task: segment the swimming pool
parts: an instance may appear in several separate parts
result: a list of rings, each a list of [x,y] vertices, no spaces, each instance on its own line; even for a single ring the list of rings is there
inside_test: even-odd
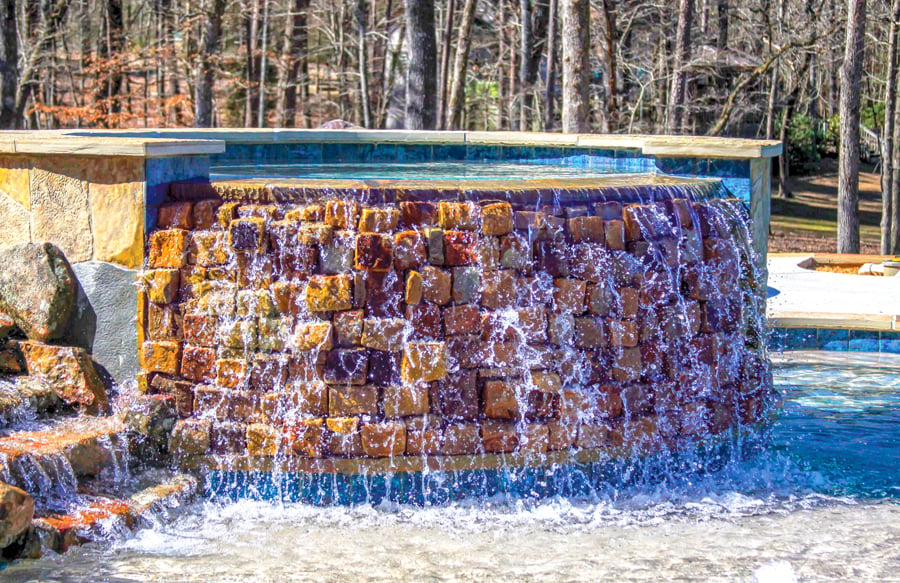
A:
[[[202,503],[192,507],[176,523],[153,525],[132,538],[71,550],[67,555],[18,564],[3,572],[7,580],[128,581],[134,580],[225,581],[343,580],[504,580],[559,581],[668,579],[789,581],[799,579],[885,580],[895,576],[900,559],[900,435],[900,359],[882,356],[794,352],[776,356],[775,381],[784,398],[783,412],[764,443],[747,443],[742,453],[712,468],[699,460],[696,467],[665,475],[663,463],[625,466],[622,482],[583,497],[534,500],[496,498],[423,508],[389,504],[323,508],[299,504],[277,504],[244,500],[230,504]]]

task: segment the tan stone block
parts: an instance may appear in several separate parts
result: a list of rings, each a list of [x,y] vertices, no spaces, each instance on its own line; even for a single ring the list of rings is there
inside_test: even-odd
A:
[[[44,383],[49,384],[62,401],[69,404],[82,406],[84,412],[91,414],[106,413],[108,408],[108,397],[106,387],[87,352],[83,348],[46,345],[36,341],[26,341],[19,344],[29,374],[40,378]]]
[[[228,229],[232,221],[238,218],[238,209],[241,203],[237,202],[224,202],[217,210],[217,225],[223,229]]]
[[[329,417],[325,422],[328,430],[334,433],[341,434],[351,434],[357,432],[359,427],[359,417]]]
[[[429,302],[439,305],[444,305],[450,302],[452,291],[452,278],[450,274],[444,270],[433,266],[427,266],[421,270],[422,282],[422,294],[424,299]]]
[[[476,263],[483,270],[497,270],[500,266],[500,239],[497,237],[485,236],[487,237],[479,237],[475,247]]]
[[[478,236],[473,233],[461,231],[444,231],[444,265],[451,266],[457,266],[470,265],[476,263],[478,259],[477,250],[477,246]]]
[[[308,283],[306,291],[306,300],[308,309],[312,312],[322,312],[348,310],[352,308],[351,287],[350,277],[346,275],[337,275],[335,276],[312,276]]]
[[[180,272],[176,269],[159,269],[155,270],[149,270],[142,273],[142,280],[146,290],[148,299],[155,304],[171,304],[175,299],[180,287]]]
[[[241,290],[236,293],[236,301],[235,312],[239,318],[248,319],[263,317],[273,317],[279,313],[273,297],[268,290]]]
[[[401,318],[368,318],[364,320],[364,326],[362,338],[362,345],[368,348],[382,351],[397,352],[403,349],[403,345],[406,337],[406,320]]]
[[[247,375],[247,364],[245,360],[235,359],[220,359],[216,361],[216,385],[220,387],[229,388],[236,388],[241,385]]]
[[[250,320],[248,321],[238,321],[222,324],[219,329],[219,340],[225,347],[243,350],[253,350],[257,347],[258,337],[257,320]]]
[[[0,245],[11,245],[30,241],[30,221],[31,215],[29,211],[18,202],[0,191],[0,217],[4,217],[0,224]]]
[[[423,296],[423,277],[419,272],[413,271],[409,271],[407,275],[404,298],[406,303],[410,305],[415,305],[421,303]]]
[[[229,262],[230,256],[225,233],[221,231],[196,231],[191,233],[188,251],[188,263],[194,265],[207,266],[205,267],[223,265]]]
[[[282,414],[286,418],[290,419],[306,417],[320,417],[328,414],[328,386],[320,381],[294,381],[288,383],[283,396]]]
[[[324,223],[336,229],[353,230],[357,228],[359,222],[360,210],[360,205],[354,201],[334,200],[325,202]]]
[[[316,223],[312,224],[305,224],[301,226],[297,234],[297,239],[300,244],[312,246],[328,246],[332,244],[334,240],[334,229],[328,225]]]
[[[581,424],[578,431],[578,435],[576,443],[577,447],[581,449],[608,449],[615,446],[617,441],[609,425],[605,423],[598,423],[594,424]]]
[[[446,345],[441,342],[411,342],[406,344],[401,365],[401,377],[404,383],[411,384],[421,382],[428,382],[443,379],[447,374]]]
[[[384,388],[382,401],[384,414],[387,418],[407,417],[417,415],[426,415],[429,411],[430,407],[428,386],[424,384],[413,385],[389,386]]]
[[[554,394],[560,394],[562,391],[562,382],[560,377],[556,372],[540,371],[532,371],[531,376],[531,383],[534,388],[542,392]]]
[[[470,201],[464,202],[458,202],[440,201],[438,207],[438,222],[440,227],[445,230],[457,230],[474,231],[480,229],[482,210],[476,203]]]
[[[359,231],[363,233],[391,233],[396,230],[400,216],[400,212],[398,209],[364,208],[361,212],[359,223]]]
[[[425,238],[421,232],[415,231],[405,231],[394,235],[393,253],[394,261],[394,268],[398,270],[412,269],[424,263],[428,258],[428,251]]]
[[[482,207],[483,223],[483,228],[482,230],[484,235],[495,236],[505,235],[513,231],[513,212],[511,204],[506,202],[499,202],[486,205]]]
[[[371,457],[389,457],[403,455],[406,449],[406,426],[401,422],[382,422],[363,425],[361,429],[362,446],[365,454]]]
[[[481,268],[476,266],[466,266],[464,267],[454,267],[452,279],[452,295],[453,301],[457,304],[477,303],[479,301],[481,292]]]
[[[258,319],[258,339],[257,346],[260,351],[269,352],[279,352],[284,350],[290,335],[291,323],[291,318],[282,318],[262,317]]]
[[[142,370],[146,372],[157,372],[175,375],[179,373],[180,362],[181,358],[181,344],[177,342],[145,342],[142,346],[140,362]]]
[[[115,180],[109,180],[109,176],[91,179],[87,185],[91,208],[91,228],[93,235],[93,260],[115,263],[132,269],[140,267],[143,262],[145,226],[145,209],[142,161],[117,158],[108,161],[117,168]]]
[[[150,242],[149,265],[153,268],[180,268],[185,266],[188,246],[188,232],[181,229],[170,229],[155,232],[151,235]]]
[[[294,350],[302,351],[317,350],[331,350],[334,346],[333,326],[331,322],[301,322],[297,324],[292,341],[292,346]]]
[[[246,435],[248,453],[252,456],[274,456],[277,452],[279,437],[279,432],[275,427],[268,425],[257,423],[252,423],[247,426]]]
[[[299,209],[301,218],[305,222],[319,222],[324,220],[324,207],[319,204],[310,204]]]
[[[146,327],[144,331],[148,340],[163,341],[177,341],[182,339],[183,327],[183,322],[181,314],[176,307],[167,306],[163,306],[151,303],[146,306]]]
[[[363,415],[374,415],[378,413],[379,392],[377,387],[370,385],[348,385],[344,386],[329,386],[328,391],[328,413],[330,417],[345,417]]]
[[[90,163],[81,157],[72,157],[65,160],[52,159],[35,163],[31,171],[30,189],[31,193],[31,240],[51,242],[61,249],[70,263],[75,263],[91,260],[93,256],[93,238],[91,228],[91,212],[87,184],[82,178],[84,171],[83,166]],[[172,267],[172,265],[150,265],[156,267]]]
[[[521,366],[525,355],[521,345],[515,342],[483,342],[480,347],[478,352],[478,356],[481,360],[482,366],[508,368]]]
[[[500,266],[504,268],[524,271],[532,268],[533,254],[533,248],[530,241],[527,238],[517,234],[510,234],[500,238]]]
[[[169,442],[169,450],[176,458],[206,454],[209,448],[212,420],[188,419],[176,421]]]
[[[579,317],[574,319],[574,345],[580,348],[601,348],[607,345],[607,339],[605,327],[602,319],[594,317]]]
[[[609,320],[610,338],[610,344],[613,346],[635,347],[638,343],[639,333],[639,328],[636,321],[620,320]]]
[[[29,177],[29,172],[32,162],[29,157],[19,155],[15,156],[0,156],[0,194],[4,194],[26,210],[30,210],[31,203]]]

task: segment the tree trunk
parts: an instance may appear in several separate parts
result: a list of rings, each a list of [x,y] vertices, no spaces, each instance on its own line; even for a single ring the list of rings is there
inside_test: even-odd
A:
[[[562,130],[566,133],[584,133],[590,131],[588,107],[589,107],[589,93],[590,9],[589,0],[561,0],[562,38],[562,78],[563,82],[562,101]]]
[[[437,119],[437,56],[435,31],[434,0],[405,0],[405,7],[407,23],[408,61],[406,100],[406,129],[417,130],[435,128]]]
[[[680,0],[674,52],[673,73],[670,93],[667,126],[667,133],[674,134],[680,134],[684,130],[686,102],[686,76],[685,66],[690,58],[692,46],[691,37],[691,31],[693,20],[693,0]]]
[[[456,5],[455,0],[448,0],[447,4],[444,27],[441,50],[439,93],[438,110],[438,127],[445,130],[447,126],[447,100],[450,87],[450,61],[452,50],[452,43],[454,20],[454,15],[456,11]]]
[[[367,128],[371,128],[371,111],[369,97],[368,66],[367,50],[366,46],[366,23],[368,16],[368,5],[367,0],[358,0],[357,5],[358,49],[358,64],[360,88],[360,104],[362,112],[362,125]]]
[[[18,60],[19,56],[18,41],[18,30],[16,16],[16,8],[17,0],[1,0],[0,5],[0,129],[13,129],[21,127],[23,121],[19,115],[16,106],[16,97],[18,89]]]
[[[837,253],[860,253],[859,226],[858,186],[860,143],[859,129],[860,117],[860,85],[865,46],[866,8],[866,0],[848,0],[848,21],[844,61],[841,68],[840,115],[841,128],[838,194],[838,220]]]
[[[196,127],[211,127],[213,109],[216,57],[219,50],[220,38],[222,34],[222,14],[225,8],[226,0],[208,0],[204,12],[203,30],[199,55],[199,63],[196,75],[194,125]]]
[[[616,22],[616,11],[615,0],[603,0],[602,4],[606,27],[606,32],[605,36],[607,55],[607,74],[608,78],[607,90],[608,94],[607,98],[608,110],[607,117],[610,128],[614,128],[616,124],[615,117],[618,111],[617,100],[617,54],[618,32]]]
[[[897,100],[897,93],[898,27],[898,20],[900,20],[900,0],[892,0],[891,21],[889,25],[888,62],[885,97],[885,117],[883,130],[882,151],[882,170],[881,185],[882,189],[881,254],[888,254],[892,252],[892,219],[894,155],[894,129]]]
[[[291,13],[288,19],[288,30],[285,36],[283,53],[285,62],[281,74],[285,77],[278,84],[283,88],[278,101],[278,124],[282,127],[294,127],[296,124],[298,96],[298,80],[302,72],[301,83],[305,86],[307,82],[308,69],[307,48],[307,12],[309,5],[309,0],[293,0]]]
[[[466,0],[463,10],[459,31],[458,42],[453,70],[453,78],[449,98],[447,118],[447,129],[462,129],[462,111],[465,97],[468,57],[471,39],[471,29],[475,14],[476,0]]]
[[[544,110],[544,131],[554,131],[556,127],[555,118],[556,72],[556,53],[557,41],[558,5],[557,0],[550,0],[548,15],[548,26],[546,59],[547,63],[546,72],[546,78]]]

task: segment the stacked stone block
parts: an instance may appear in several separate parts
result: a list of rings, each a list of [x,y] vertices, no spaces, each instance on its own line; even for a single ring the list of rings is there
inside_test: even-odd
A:
[[[292,458],[434,456],[520,453],[538,458],[551,451],[656,449],[724,433],[740,424],[755,424],[764,413],[768,391],[760,345],[760,317],[740,202],[649,196],[643,205],[612,202],[602,189],[581,194],[580,204],[545,207],[525,203],[532,197],[513,193],[504,200],[461,200],[460,193],[441,193],[446,200],[418,200],[394,188],[389,196],[336,196],[331,188],[304,189],[297,203],[283,191],[234,199],[232,187],[222,199],[174,202],[160,209],[158,229],[150,234],[140,302],[142,390],[174,396],[180,418],[171,443],[181,455],[242,455]]]

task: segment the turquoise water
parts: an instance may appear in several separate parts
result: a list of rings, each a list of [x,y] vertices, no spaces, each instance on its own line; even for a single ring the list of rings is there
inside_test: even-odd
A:
[[[391,504],[324,507],[243,500],[229,503],[200,502],[185,511],[177,521],[153,524],[131,537],[116,536],[109,542],[76,549],[66,555],[17,564],[0,575],[10,581],[443,581],[628,581],[651,580],[748,581],[897,580],[900,561],[900,357],[853,354],[797,353],[778,357],[773,376],[784,400],[783,412],[763,442],[742,444],[738,455],[712,462],[702,459],[623,465],[619,482],[580,497],[531,500],[498,497],[427,507]]]
[[[283,179],[301,179],[305,178],[322,179],[363,180],[506,180],[584,178],[607,175],[612,173],[601,168],[587,168],[576,166],[531,164],[507,162],[422,162],[418,163],[368,163],[227,165],[213,167],[211,178],[215,181],[254,178]]]

